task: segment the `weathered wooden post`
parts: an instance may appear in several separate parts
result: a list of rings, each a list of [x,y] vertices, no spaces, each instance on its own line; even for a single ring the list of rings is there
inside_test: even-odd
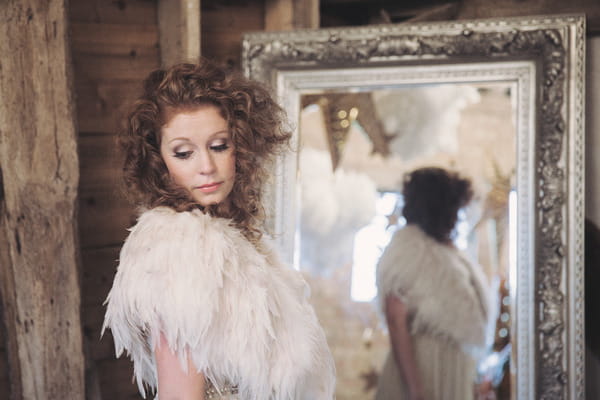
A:
[[[197,60],[201,52],[201,32],[200,19],[201,11],[200,0],[159,0],[158,5],[158,19],[160,42],[161,63],[162,67],[167,67],[180,62],[193,62]]]
[[[6,333],[12,399],[84,399],[84,363],[80,319],[80,293],[77,264],[78,254],[76,219],[76,204],[79,173],[68,39],[67,5],[65,0],[7,0],[0,3],[0,287]]]
[[[287,30],[307,28],[319,28],[319,0],[266,0],[265,5],[265,31]]]

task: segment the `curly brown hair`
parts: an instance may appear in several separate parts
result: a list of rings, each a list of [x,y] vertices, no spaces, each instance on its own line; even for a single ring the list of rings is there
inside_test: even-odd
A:
[[[471,183],[469,179],[461,177],[457,173],[434,167],[427,167],[418,169],[406,175],[403,182],[403,191],[404,201],[403,214],[408,224],[416,224],[427,234],[442,243],[450,243],[453,237],[454,231],[458,216],[458,211],[469,203],[473,195]]]
[[[263,85],[245,78],[241,74],[220,67],[204,58],[196,64],[178,64],[166,69],[155,70],[145,79],[143,93],[134,104],[125,122],[125,126],[119,137],[119,143],[125,157],[123,171],[129,197],[137,204],[149,208],[165,205],[178,211],[198,209],[218,217],[230,218],[249,240],[256,243],[260,238],[264,212],[262,205],[262,190],[268,176],[268,166],[275,156],[289,141],[291,134],[286,127],[285,113]],[[228,208],[220,204],[204,207],[196,203],[187,191],[174,183],[160,154],[161,130],[177,113],[195,110],[206,105],[215,106],[227,122],[234,146],[236,174],[234,187],[229,195],[230,203]]]

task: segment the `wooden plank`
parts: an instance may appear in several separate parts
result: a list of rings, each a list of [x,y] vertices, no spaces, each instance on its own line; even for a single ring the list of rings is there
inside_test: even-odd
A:
[[[80,193],[79,210],[80,241],[82,249],[97,248],[121,244],[127,235],[127,228],[131,227],[135,221],[135,216],[132,208],[119,192],[117,188],[107,190],[103,188],[85,190]]]
[[[202,55],[235,68],[241,68],[241,44],[243,32],[260,31],[264,29],[264,6],[262,2],[235,1],[221,2],[214,0],[204,0],[202,4],[201,24],[202,28]]]
[[[110,330],[106,331],[102,339],[100,336],[106,308],[100,304],[86,306],[84,307],[83,326],[84,334],[88,342],[89,357],[96,363],[102,360],[115,360],[115,351],[113,339]]]
[[[7,350],[5,346],[6,340],[5,342],[5,337],[3,333],[3,328],[1,333],[0,331],[0,340],[2,340],[2,348],[0,348],[0,382],[3,380],[8,380],[8,375],[7,354]]]
[[[264,4],[255,2],[251,4],[247,2],[239,4],[227,2],[223,3],[212,4],[206,1],[202,1],[202,10],[201,19],[202,33],[215,31],[224,32],[233,30],[241,32],[252,31],[259,31],[264,29]]]
[[[7,388],[10,386],[10,382],[8,378],[2,378],[4,379],[0,380],[0,388]],[[10,400],[9,393],[8,391],[9,390],[0,392],[0,400]]]
[[[13,307],[9,307],[5,310],[4,299],[9,294],[14,296],[14,291],[7,292],[4,288],[4,284],[1,285],[3,293],[0,307],[3,318],[1,322],[2,326],[0,330],[0,344],[2,347],[2,356],[0,360],[2,367],[2,373],[0,373],[0,387],[7,398],[12,394],[16,398],[20,393],[20,384],[10,383],[13,382],[20,382],[21,379],[20,368],[14,368],[9,377],[9,363],[14,361],[14,351],[9,353],[8,348],[16,348],[18,345],[16,338],[17,335],[12,325],[6,325],[5,321],[9,319],[16,319],[15,311]],[[4,250],[8,241],[7,232],[4,230],[2,225],[0,225],[0,266],[7,265],[11,262],[8,251]],[[2,170],[0,167],[0,215],[5,215],[4,192]],[[0,277],[3,279],[2,283],[4,283],[5,274],[0,273]]]
[[[77,259],[78,255],[75,218],[77,195],[78,166],[75,125],[67,35],[68,25],[65,0],[15,0],[0,2],[0,139],[0,165],[2,180],[0,202],[0,252],[2,259],[0,270],[1,293],[8,344],[8,356],[11,373],[11,399],[84,399],[84,368],[80,316],[80,294]]]
[[[159,67],[159,60],[153,56],[140,56],[136,55],[128,56],[92,55],[79,55],[73,58],[73,64],[75,73],[75,77],[78,82],[101,81],[101,82],[121,80],[143,80],[150,72]]]
[[[98,373],[100,380],[100,385],[102,389],[102,399],[119,399],[121,400],[132,399],[139,400],[141,397],[136,386],[133,382],[133,367],[131,362],[124,354],[117,360],[111,359],[97,362]]]
[[[82,323],[87,364],[86,372],[87,386],[96,389],[94,398],[115,399],[141,398],[131,380],[131,364],[126,360],[115,360],[112,338],[99,339],[105,309],[102,305],[110,288],[115,270],[115,262],[118,250],[127,233],[126,229],[133,223],[132,209],[119,190],[121,163],[114,139],[130,106],[141,92],[143,77],[160,66],[160,52],[158,47],[157,4],[156,0],[125,0],[119,1],[88,0],[71,3],[72,33],[72,49],[77,99],[77,110],[79,134],[80,178],[79,218],[82,267],[81,277],[82,291],[81,299]],[[98,368],[98,361],[103,361],[102,368]]]
[[[166,67],[181,62],[197,62],[201,49],[200,10],[200,0],[158,0],[158,24],[160,35],[161,66]]]
[[[122,157],[118,151],[115,135],[88,135],[84,133],[80,133],[78,146],[80,159],[80,173],[79,190],[84,193],[89,189],[102,189],[110,191],[115,190],[120,190],[122,170]]]
[[[156,1],[142,0],[121,0],[117,1],[95,0],[74,0],[69,2],[70,6],[70,20],[74,22],[116,23],[128,23],[137,24],[156,23],[157,17]]]
[[[0,400],[9,400],[10,390],[9,391],[10,383],[10,379],[8,365],[8,358],[6,346],[5,330],[3,326],[0,330],[0,395]],[[1,258],[0,256],[0,261],[2,261]]]
[[[81,55],[102,55],[125,56],[158,57],[158,42],[159,38],[157,24],[118,24],[96,23],[73,23],[71,26],[71,44],[74,57],[78,57]]]
[[[83,331],[87,340],[89,361],[97,365],[99,361],[116,362],[114,344],[109,330],[101,340],[100,335],[106,309],[103,304],[111,287],[116,272],[117,262],[120,246],[113,246],[99,249],[83,250],[82,255],[82,315]]]
[[[76,79],[75,84],[77,96],[77,108],[78,126],[81,134],[82,132],[115,134],[122,126],[125,117],[131,106],[142,90],[142,84],[141,79],[135,80],[88,81]]]
[[[220,63],[226,64],[236,68],[241,68],[241,59],[242,47],[241,43],[242,39],[242,33],[233,31],[234,32],[225,32],[214,35],[207,33],[204,34],[206,42],[202,50],[203,55]]]
[[[104,360],[111,361],[115,361],[115,353],[114,342],[110,331],[107,331],[101,339],[100,335],[105,311],[104,307],[97,306],[95,307],[86,307],[84,319],[85,321],[83,326],[84,334],[87,340],[89,354],[88,352],[89,360],[95,364],[98,362]]]
[[[98,373],[98,369],[96,365],[97,361],[93,356],[92,349],[93,345],[99,342],[100,337],[99,333],[102,325],[96,329],[90,329],[86,324],[86,318],[88,314],[88,310],[84,307],[82,307],[82,321],[83,341],[83,345],[86,362],[85,369],[86,393],[86,400],[102,400],[100,381]]]
[[[102,306],[110,290],[116,272],[119,254],[121,246],[111,246],[98,249],[90,249],[82,251],[82,304],[84,308],[96,306]]]

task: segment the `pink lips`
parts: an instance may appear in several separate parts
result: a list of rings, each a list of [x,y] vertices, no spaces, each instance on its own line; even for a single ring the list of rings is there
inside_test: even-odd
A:
[[[212,183],[196,187],[199,190],[204,193],[211,193],[215,191],[220,187],[223,182],[215,182],[213,183]]]

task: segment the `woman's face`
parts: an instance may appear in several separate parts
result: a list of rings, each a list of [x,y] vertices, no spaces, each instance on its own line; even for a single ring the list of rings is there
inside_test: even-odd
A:
[[[193,199],[202,206],[221,203],[226,200],[233,187],[235,179],[235,160],[234,147],[228,127],[228,123],[220,114],[216,107],[208,105],[192,111],[186,111],[175,114],[162,129],[162,134],[160,150],[162,157],[174,182],[189,191]]]

